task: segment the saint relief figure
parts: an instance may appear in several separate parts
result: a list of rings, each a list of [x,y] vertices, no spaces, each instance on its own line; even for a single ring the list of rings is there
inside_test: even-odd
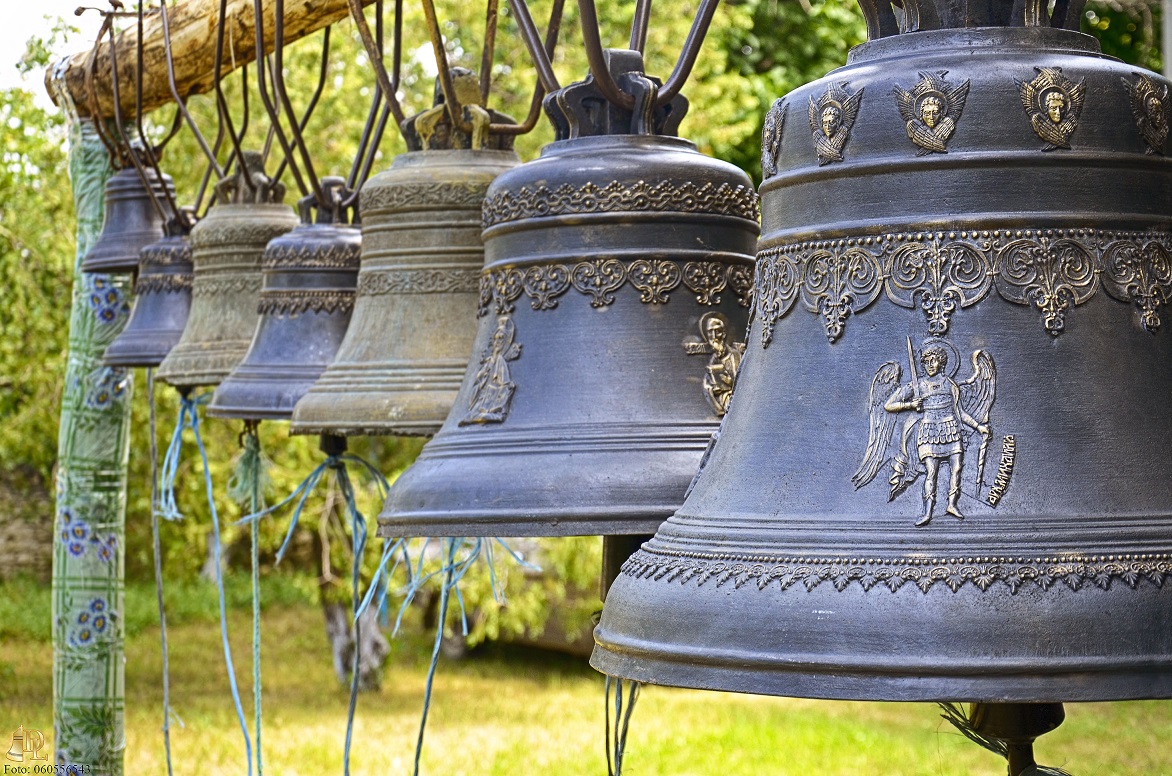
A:
[[[809,99],[808,116],[819,164],[821,166],[835,162],[842,162],[844,158],[843,153],[854,123],[858,115],[863,89],[852,94],[847,91],[847,82],[830,85],[824,95],[817,100]]]
[[[460,426],[503,422],[507,416],[516,385],[511,379],[509,362],[520,358],[522,346],[514,342],[515,334],[515,325],[509,316],[500,316],[490,342],[481,355],[479,368],[474,378],[468,413],[459,422]]]
[[[992,356],[979,349],[972,354],[973,375],[961,383],[954,381],[956,366],[949,371],[949,347],[940,340],[927,342],[919,357],[924,374],[919,376],[913,347],[908,339],[908,355],[912,381],[903,384],[900,366],[895,362],[886,362],[876,373],[870,393],[870,423],[868,445],[862,464],[851,479],[857,489],[867,485],[889,460],[891,464],[889,500],[893,500],[920,476],[924,475],[922,515],[915,525],[926,526],[933,517],[941,466],[946,463],[949,470],[946,513],[958,519],[964,518],[959,505],[967,439],[975,433],[980,439],[976,470],[976,486],[978,496],[983,478],[986,453],[991,434],[989,415],[995,397],[996,371]],[[894,456],[889,457],[893,433],[901,416],[904,422]]]
[[[710,312],[702,315],[699,326],[703,341],[684,344],[687,354],[711,354],[703,381],[706,396],[717,417],[723,417],[728,410],[745,350],[745,343],[732,341],[730,335],[730,323],[722,313]]]

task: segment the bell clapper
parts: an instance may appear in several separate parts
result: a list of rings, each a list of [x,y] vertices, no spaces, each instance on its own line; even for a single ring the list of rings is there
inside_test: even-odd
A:
[[[975,703],[970,705],[968,717],[973,730],[980,735],[1001,743],[1005,746],[1008,763],[1008,776],[1020,776],[1038,767],[1033,755],[1033,741],[1038,737],[1055,729],[1064,721],[1065,713],[1062,703]]]

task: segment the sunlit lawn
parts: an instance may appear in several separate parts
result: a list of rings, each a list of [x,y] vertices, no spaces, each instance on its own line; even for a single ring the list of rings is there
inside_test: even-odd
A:
[[[1003,762],[957,735],[929,705],[820,702],[651,688],[645,689],[632,721],[625,772],[630,776],[702,774],[1003,774]],[[424,774],[605,774],[602,679],[583,660],[520,648],[494,647],[477,651],[461,662],[440,662],[422,766]],[[284,601],[264,612],[264,706],[263,752],[265,772],[283,775],[340,773],[348,696],[333,675],[319,609],[307,602]],[[172,728],[172,751],[176,774],[244,774],[243,743],[232,707],[215,620],[190,617],[170,628],[172,705],[185,726]],[[1067,723],[1038,743],[1039,761],[1080,774],[1172,774],[1172,702],[1069,705]],[[354,774],[410,773],[428,656],[427,638],[414,634],[395,644],[380,692],[360,698],[351,768]],[[161,733],[161,664],[157,632],[146,627],[130,637],[127,647],[126,774],[165,774]],[[0,731],[5,747],[18,723],[51,734],[51,653],[46,643],[30,634],[0,631]],[[250,624],[246,609],[232,612],[233,649],[246,708],[251,709]]]

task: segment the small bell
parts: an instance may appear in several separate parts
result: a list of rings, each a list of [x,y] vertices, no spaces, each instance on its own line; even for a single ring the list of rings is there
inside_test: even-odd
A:
[[[436,106],[406,120],[404,131],[412,150],[395,158],[391,168],[369,180],[361,190],[362,256],[353,321],[335,359],[293,411],[292,433],[434,435],[454,403],[475,335],[480,270],[484,263],[480,212],[488,185],[500,174],[519,163],[510,136],[489,136],[489,147],[470,149],[470,139],[444,122],[432,122],[443,100],[437,87]],[[476,78],[470,71],[454,67],[456,78]],[[425,126],[426,146],[414,126],[421,120]]]
[[[757,199],[748,178],[738,169],[698,153],[691,143],[672,136],[687,105],[681,96],[656,107],[657,83],[643,75],[639,53],[611,50],[607,59],[615,79],[638,99],[634,111],[610,106],[591,78],[549,95],[545,104],[560,132],[539,158],[500,175],[489,188],[484,207],[485,267],[481,275],[478,330],[461,389],[442,429],[392,486],[379,521],[382,536],[526,536],[648,533],[677,508],[725,408],[736,377],[750,301],[752,252],[757,234]]]
[[[108,366],[135,367],[157,367],[180,339],[186,323],[191,303],[192,273],[192,253],[188,237],[190,229],[177,219],[168,224],[166,237],[142,249],[134,289],[134,305],[126,325],[103,354],[103,363]]]
[[[1172,427],[1172,334],[1161,323],[1172,289],[1172,164],[1167,157],[1169,81],[1102,55],[1094,38],[1077,32],[1081,6],[1043,3],[987,4],[903,0],[902,4],[863,2],[873,40],[852,50],[848,65],[777,100],[765,122],[763,215],[753,323],[735,403],[687,502],[627,563],[607,596],[591,664],[608,674],[643,682],[722,690],[834,699],[1053,702],[1172,697],[1172,480],[1167,475]],[[1022,747],[1047,727],[1025,721],[989,733]]]
[[[298,219],[289,206],[282,204],[285,189],[281,183],[269,180],[265,174],[261,154],[245,151],[245,168],[222,180],[216,185],[216,203],[191,232],[193,271],[192,302],[187,324],[180,340],[159,367],[159,380],[181,388],[218,384],[246,354],[257,324],[257,307],[261,286],[261,261],[267,242],[297,226]]]
[[[358,228],[345,223],[341,207],[332,207],[346,198],[345,182],[342,178],[328,177],[321,179],[323,194],[331,199],[322,207],[311,195],[300,201],[301,223],[291,231],[273,239],[265,249],[262,265],[264,282],[257,311],[260,319],[247,354],[216,390],[208,410],[209,417],[252,419],[289,419],[295,405],[333,359],[346,332],[352,313],[360,257],[361,235]],[[313,221],[313,209],[317,210],[317,221]]]
[[[169,207],[166,192],[175,195],[171,177],[165,174],[160,178],[152,165],[142,164],[142,174],[133,166],[123,168],[110,177],[105,185],[104,219],[101,233],[83,260],[81,267],[83,272],[104,273],[133,273],[138,269],[141,250],[164,236],[164,218],[156,206],[155,201],[166,211]],[[143,174],[149,183],[150,191],[143,185]],[[132,147],[131,153],[142,153],[137,147]]]

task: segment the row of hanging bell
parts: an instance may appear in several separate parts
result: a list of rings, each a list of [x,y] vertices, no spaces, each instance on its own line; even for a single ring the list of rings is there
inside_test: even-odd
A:
[[[846,66],[779,99],[768,113],[763,145],[763,218],[752,328],[737,392],[719,438],[687,501],[628,562],[607,596],[591,664],[607,674],[654,684],[833,699],[1054,702],[1170,697],[1172,691],[1172,480],[1167,473],[1172,432],[1172,335],[1162,321],[1172,287],[1172,161],[1168,160],[1169,81],[1103,55],[1095,38],[1077,32],[1082,4],[1016,4],[903,0],[902,4],[863,2],[872,40],[853,50]]]
[[[254,420],[289,420],[297,401],[303,396],[332,361],[347,330],[353,309],[360,254],[361,235],[358,228],[348,223],[347,190],[342,177],[323,177],[319,183],[324,203],[312,193],[299,201],[300,222],[294,229],[269,241],[262,258],[263,284],[255,310],[259,320],[246,354],[217,388],[207,411],[210,417]]]
[[[480,233],[481,208],[488,185],[500,174],[519,163],[509,135],[474,136],[452,126],[437,83],[433,107],[407,119],[402,127],[409,151],[396,157],[390,168],[367,181],[359,194],[362,246],[353,321],[333,361],[293,411],[291,432],[345,436],[375,434],[428,435],[436,433],[452,406],[473,345],[480,272],[484,261]],[[462,68],[452,68],[457,84],[470,82],[480,89],[475,74]],[[508,118],[487,111],[494,122]]]
[[[104,190],[104,220],[98,238],[82,260],[81,271],[95,273],[132,274],[138,270],[141,249],[163,238],[165,224],[174,218],[168,202],[173,200],[175,191],[171,177],[157,172],[153,165],[147,164],[141,144],[131,143],[127,152],[138,156],[139,164],[125,167],[115,172],[106,182]]]
[[[187,322],[192,296],[192,253],[189,238],[190,213],[185,212],[167,222],[164,237],[141,250],[134,286],[134,301],[130,316],[124,328],[104,352],[103,363],[108,366],[131,367],[157,367],[179,341]]]
[[[483,210],[485,262],[479,284],[478,328],[463,381],[446,421],[415,462],[394,482],[378,522],[382,536],[527,536],[649,533],[678,507],[727,403],[740,361],[750,299],[753,246],[758,233],[756,194],[743,171],[698,153],[692,144],[673,135],[687,107],[682,96],[655,108],[658,83],[644,75],[639,53],[611,50],[606,57],[614,78],[638,100],[633,111],[608,104],[591,77],[549,95],[544,102],[559,137],[537,159],[502,174],[489,186]]]
[[[243,152],[243,168],[239,164],[233,174],[216,183],[214,204],[191,232],[193,273],[191,309],[181,338],[160,365],[158,375],[162,381],[182,389],[219,384],[246,354],[258,323],[257,307],[262,283],[261,260],[267,243],[294,228],[299,221],[289,206],[282,203],[286,188],[265,175],[262,155],[254,152]]]

